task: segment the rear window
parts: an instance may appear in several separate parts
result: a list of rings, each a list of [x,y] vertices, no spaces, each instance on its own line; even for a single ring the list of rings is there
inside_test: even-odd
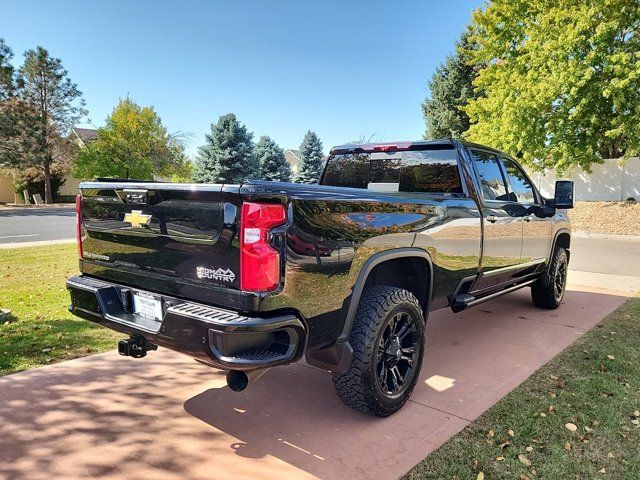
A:
[[[456,149],[431,150],[349,153],[331,155],[328,159],[324,176],[321,183],[325,185],[367,189],[376,191],[403,192],[463,193],[458,169]]]

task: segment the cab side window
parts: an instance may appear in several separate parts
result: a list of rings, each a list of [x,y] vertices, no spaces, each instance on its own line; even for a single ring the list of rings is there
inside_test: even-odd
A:
[[[516,163],[509,159],[505,158],[501,158],[501,162],[503,163],[506,176],[509,187],[510,195],[515,196],[513,200],[522,203],[532,204],[536,202],[533,186],[521,168]]]
[[[498,156],[491,153],[472,149],[471,151],[481,186],[481,194],[484,200],[488,200],[509,201],[505,181],[500,166]]]

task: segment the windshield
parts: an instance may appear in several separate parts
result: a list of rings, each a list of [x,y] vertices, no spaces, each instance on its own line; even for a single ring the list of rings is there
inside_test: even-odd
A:
[[[324,185],[357,188],[389,192],[406,192],[463,193],[457,163],[457,154],[455,149],[431,150],[400,151],[388,152],[371,152],[336,154],[329,156],[325,172],[321,184]]]

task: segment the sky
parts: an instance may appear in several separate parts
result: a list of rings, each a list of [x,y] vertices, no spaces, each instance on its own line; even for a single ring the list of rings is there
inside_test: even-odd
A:
[[[86,100],[89,116],[80,126],[100,128],[120,98],[130,96],[136,103],[153,106],[170,132],[188,133],[187,153],[194,157],[211,125],[222,115],[233,111],[258,140],[261,135],[269,135],[284,148],[298,148],[307,129],[317,132],[327,154],[331,146],[374,135],[376,141],[412,140],[421,138],[425,128],[420,104],[428,93],[427,83],[437,65],[452,51],[456,40],[469,21],[472,10],[482,7],[482,0],[346,1],[237,0],[233,1],[106,1],[100,2],[3,0],[0,35],[15,52],[14,64],[21,64],[24,52],[39,45],[48,49],[51,55],[60,59]]]

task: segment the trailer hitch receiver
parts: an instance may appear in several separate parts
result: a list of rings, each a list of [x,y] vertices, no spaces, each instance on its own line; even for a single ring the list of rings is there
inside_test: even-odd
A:
[[[129,356],[135,358],[140,358],[145,357],[148,351],[157,350],[157,345],[150,343],[141,335],[133,335],[128,339],[123,339],[118,342],[118,351],[121,356]]]

